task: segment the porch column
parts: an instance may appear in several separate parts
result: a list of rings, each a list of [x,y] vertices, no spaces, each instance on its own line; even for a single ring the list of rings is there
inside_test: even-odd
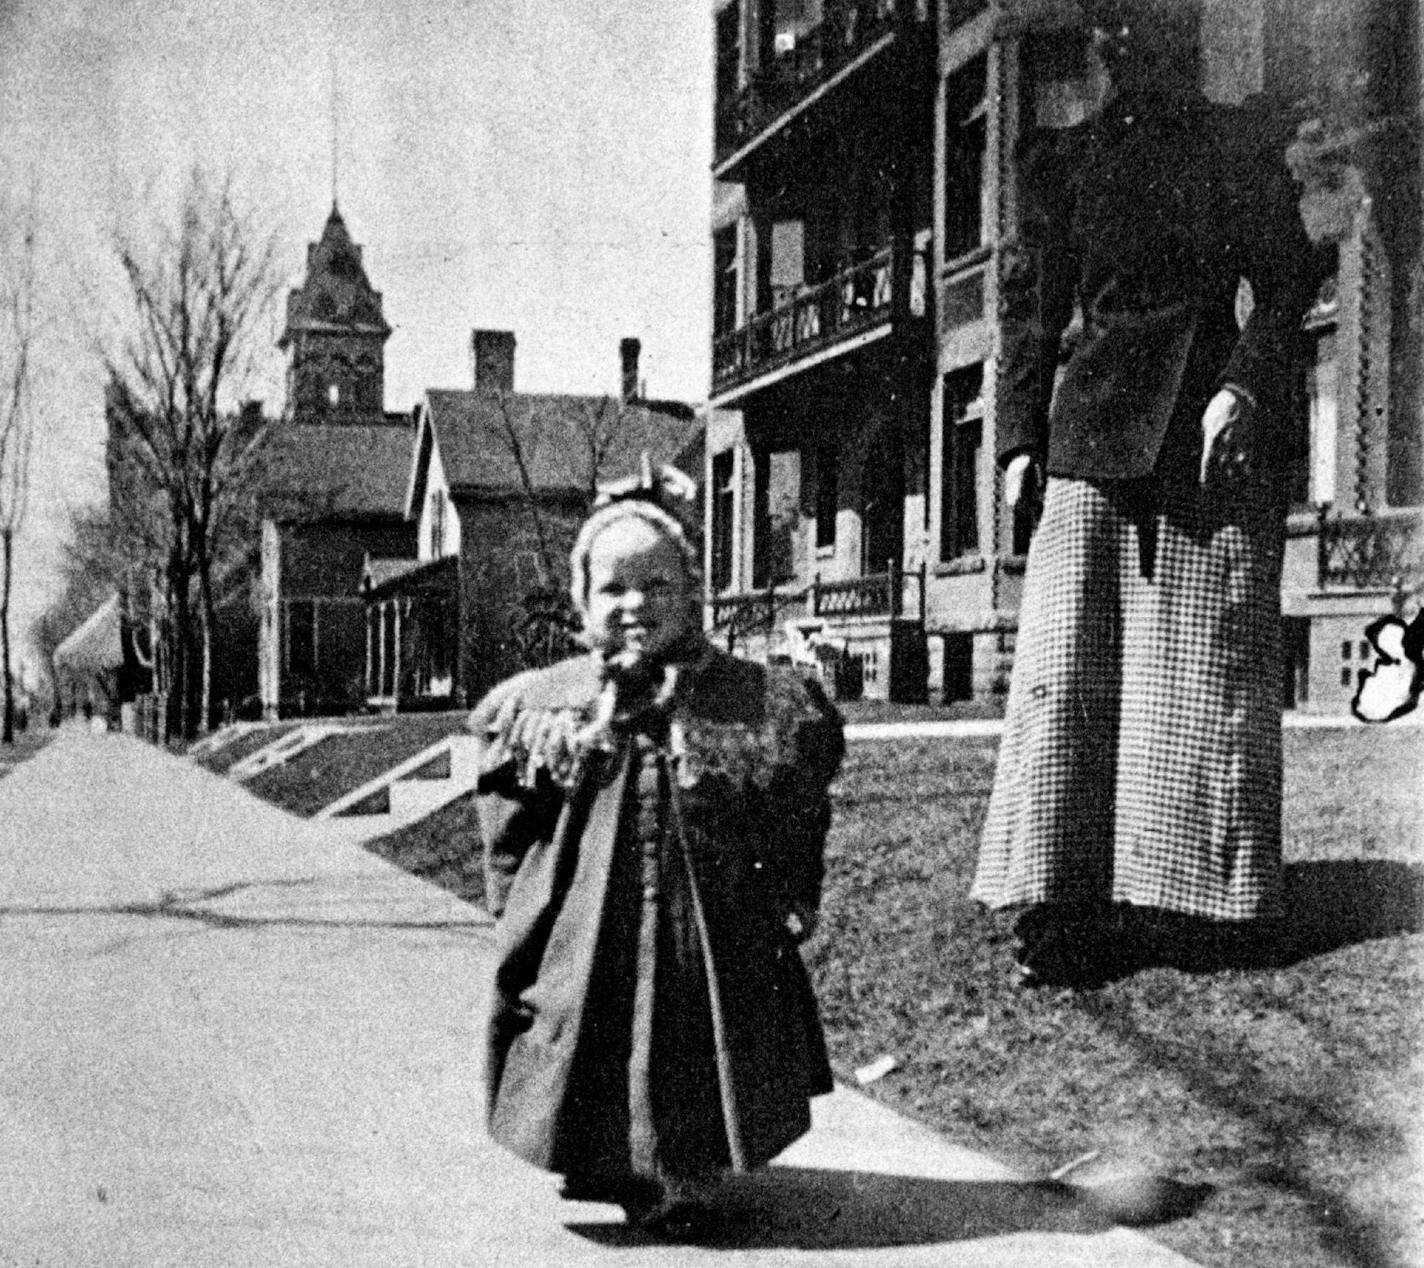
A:
[[[382,601],[377,606],[378,636],[378,674],[375,686],[375,694],[379,696],[384,694],[384,687],[386,679],[386,662],[387,658],[386,635],[386,602]]]
[[[375,604],[366,603],[366,696],[367,700],[377,693],[372,690],[372,685],[375,680],[372,675],[375,671],[376,649],[376,632],[375,627],[372,623],[372,615],[376,609]]]
[[[392,697],[393,711],[398,712],[399,708],[403,633],[402,628],[403,603],[397,598],[393,603],[394,611]]]

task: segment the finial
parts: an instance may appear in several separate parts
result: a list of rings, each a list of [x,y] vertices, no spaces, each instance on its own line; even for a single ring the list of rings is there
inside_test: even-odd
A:
[[[329,46],[330,94],[332,212],[338,216],[339,156],[339,91],[336,56],[334,45]]]

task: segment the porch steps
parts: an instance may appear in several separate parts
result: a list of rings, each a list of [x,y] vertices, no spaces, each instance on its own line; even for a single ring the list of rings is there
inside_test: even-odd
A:
[[[239,782],[243,782],[284,763],[333,734],[341,733],[352,728],[338,725],[324,724],[315,724],[300,727],[284,735],[233,765],[227,772],[228,777]]]
[[[477,778],[477,742],[473,736],[452,735],[444,738],[326,805],[313,816],[355,842],[384,835],[421,819],[474,789]]]
[[[186,754],[192,758],[201,758],[210,756],[224,748],[234,741],[266,724],[259,722],[238,722],[225,725],[211,732],[190,746]]]

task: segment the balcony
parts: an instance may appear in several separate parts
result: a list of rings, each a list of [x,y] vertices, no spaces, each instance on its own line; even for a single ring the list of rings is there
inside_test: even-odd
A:
[[[1405,510],[1330,519],[1322,515],[1317,541],[1318,553],[1318,581],[1322,590],[1367,590],[1417,592],[1424,583],[1424,535],[1418,510]]]
[[[715,168],[720,176],[727,161],[809,101],[810,97],[852,73],[855,66],[872,58],[892,42],[903,12],[912,11],[919,17],[924,5],[913,0],[826,0],[822,22],[796,35],[794,44],[781,50],[735,94],[716,101]]]
[[[748,324],[713,341],[713,397],[889,324],[892,313],[894,263],[892,250],[887,246],[862,263],[846,269],[767,312],[754,316]],[[916,252],[911,282],[910,315],[924,315],[924,253]]]

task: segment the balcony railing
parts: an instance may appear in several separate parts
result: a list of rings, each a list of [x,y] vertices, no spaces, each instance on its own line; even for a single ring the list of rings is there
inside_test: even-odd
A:
[[[1424,583],[1424,532],[1418,510],[1329,518],[1322,515],[1317,542],[1319,583],[1322,589],[1380,590],[1399,590],[1417,592]]]
[[[920,8],[911,0],[827,0],[821,23],[796,35],[794,45],[780,52],[735,95],[718,100],[716,118],[716,160],[720,162],[774,124],[783,115],[894,28],[902,11]]]
[[[888,246],[868,259],[799,294],[795,298],[751,319],[746,325],[713,341],[713,390],[727,388],[888,321],[891,315],[893,254]]]
[[[789,619],[808,617],[833,619],[914,617],[922,622],[925,618],[926,566],[907,571],[893,560],[885,572],[845,580],[822,581],[818,573],[809,587],[799,588],[789,582],[783,589],[774,584],[766,588],[745,593],[716,596],[710,599],[710,635],[724,640],[728,651],[754,637],[773,638]]]
[[[764,590],[740,594],[714,597],[711,601],[711,635],[724,639],[727,651],[735,651],[737,644],[758,636],[772,638],[785,620],[804,615],[806,608],[805,591],[789,585],[783,590],[773,584]]]
[[[892,561],[886,572],[840,581],[822,582],[818,574],[810,589],[811,616],[820,617],[898,617],[912,614],[923,622],[925,611],[925,568],[923,563],[918,570],[906,572],[897,562]]]

